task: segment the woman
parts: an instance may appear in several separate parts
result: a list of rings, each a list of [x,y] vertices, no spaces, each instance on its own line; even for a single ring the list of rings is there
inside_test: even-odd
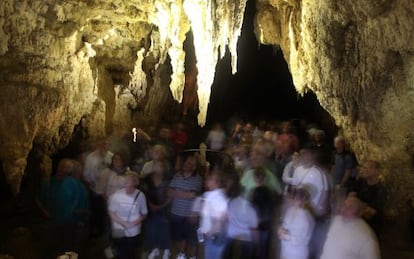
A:
[[[111,220],[113,241],[117,252],[117,258],[122,259],[132,259],[136,258],[135,251],[138,241],[138,236],[141,231],[141,224],[146,218],[148,213],[145,195],[140,191],[136,187],[138,183],[138,177],[136,173],[130,171],[125,174],[125,181],[124,188],[115,192],[115,193],[111,195],[109,199],[108,212]]]
[[[168,171],[168,167],[166,163],[158,162],[154,164],[154,171],[145,178],[145,192],[147,197],[149,209],[149,213],[145,228],[146,230],[146,245],[150,253],[147,259],[152,259],[158,256],[161,249],[163,252],[163,259],[169,258],[170,254],[170,234],[168,212],[170,201],[168,194],[168,190],[169,182],[167,178]]]
[[[232,258],[249,259],[253,258],[255,247],[255,243],[257,239],[258,216],[251,202],[242,195],[242,188],[240,184],[240,179],[238,173],[235,172],[230,174],[227,180],[226,191],[227,197],[229,198],[228,207],[228,226],[227,235],[228,237],[223,258]]]
[[[305,189],[300,187],[296,191],[293,197],[292,204],[287,210],[283,218],[283,224],[278,230],[278,235],[281,240],[281,259],[307,259],[309,256],[309,248],[308,246],[315,226],[315,222],[308,208],[310,195]]]
[[[123,159],[120,154],[113,154],[111,165],[110,164],[109,168],[104,169],[98,177],[98,182],[96,188],[96,192],[104,196],[107,200],[112,194],[121,189],[125,187],[125,173],[130,170],[125,164]]]

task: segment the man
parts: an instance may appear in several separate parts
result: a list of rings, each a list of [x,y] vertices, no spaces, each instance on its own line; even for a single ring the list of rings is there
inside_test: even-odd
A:
[[[258,143],[253,146],[251,150],[250,155],[251,168],[244,172],[243,176],[240,182],[244,189],[245,197],[249,197],[253,191],[257,186],[254,176],[255,169],[263,168],[265,172],[264,181],[265,185],[272,191],[279,195],[282,194],[282,191],[280,183],[278,179],[268,168],[266,164],[266,146],[262,143]]]
[[[339,185],[341,187],[346,187],[351,176],[352,172],[355,167],[355,162],[351,153],[346,150],[346,144],[345,139],[341,136],[337,136],[334,140],[334,145],[335,149],[333,153],[332,160],[332,171],[334,183],[335,185]]]
[[[380,235],[383,218],[383,213],[385,204],[386,196],[386,192],[385,188],[380,179],[380,166],[378,162],[371,160],[367,160],[363,165],[361,169],[360,174],[361,178],[352,186],[350,194],[354,195],[367,205],[363,212],[362,216],[373,229],[377,235]]]
[[[364,205],[358,198],[350,196],[344,202],[341,207],[338,215],[334,217],[327,235],[327,239],[323,248],[321,259],[346,259],[350,258],[357,259],[361,258],[368,259],[380,259],[380,253],[378,243],[374,233],[361,217],[364,209]]]
[[[83,173],[83,177],[88,186],[89,192],[91,211],[90,231],[92,236],[97,236],[103,233],[105,227],[105,223],[106,207],[103,197],[96,192],[96,186],[99,175],[104,168],[108,167],[112,159],[113,153],[109,151],[108,146],[108,142],[104,140],[100,140],[96,145],[94,151],[87,155],[86,159]]]

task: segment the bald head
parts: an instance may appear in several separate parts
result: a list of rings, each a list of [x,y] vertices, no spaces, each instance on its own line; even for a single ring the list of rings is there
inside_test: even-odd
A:
[[[355,196],[351,196],[346,198],[341,207],[340,211],[340,215],[341,215],[345,218],[351,219],[353,218],[357,218],[361,217],[362,214],[365,207],[365,204]]]

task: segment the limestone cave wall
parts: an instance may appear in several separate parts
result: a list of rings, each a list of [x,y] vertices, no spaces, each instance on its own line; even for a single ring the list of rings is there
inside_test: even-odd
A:
[[[324,0],[318,1],[304,0],[300,1],[290,0],[258,0],[255,21],[255,32],[261,43],[280,46],[288,63],[296,89],[300,93],[311,91],[315,92],[320,103],[334,118],[348,140],[360,161],[371,159],[377,160],[382,164],[384,177],[389,190],[390,203],[389,216],[399,216],[406,207],[406,202],[414,197],[413,157],[414,151],[414,77],[414,44],[413,40],[414,10],[414,2],[409,0],[386,0],[378,1],[360,0],[340,1]]]
[[[155,123],[168,112],[179,110],[175,106],[182,101],[185,84],[185,50],[183,46],[187,34],[192,27],[198,70],[204,72],[198,74],[198,123],[204,125],[217,60],[222,57],[227,49],[231,52],[233,69],[235,73],[237,37],[240,33],[246,0],[200,1],[184,0],[5,0],[0,2],[0,123],[0,163],[14,194],[19,192],[21,179],[25,170],[28,156],[33,149],[38,161],[44,161],[42,167],[48,167],[50,172],[50,155],[68,144],[75,127],[82,119],[82,124],[89,129],[89,137],[96,140],[122,128],[127,129],[137,125],[141,127]]]

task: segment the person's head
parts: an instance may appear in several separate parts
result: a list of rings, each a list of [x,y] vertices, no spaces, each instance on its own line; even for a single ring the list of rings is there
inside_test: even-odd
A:
[[[223,130],[223,127],[221,123],[219,122],[217,122],[213,124],[212,130],[221,131]]]
[[[265,184],[265,174],[266,176],[265,169],[263,167],[259,167],[254,169],[254,175],[253,175],[256,186],[261,186]]]
[[[250,153],[250,160],[252,168],[257,168],[263,166],[267,157],[268,157],[268,151],[267,146],[262,143],[256,143],[256,144],[252,146]]]
[[[62,159],[58,164],[56,173],[56,177],[59,179],[63,179],[66,176],[70,175],[73,171],[74,167],[73,160],[69,159]]]
[[[367,160],[363,165],[361,169],[361,177],[363,177],[365,179],[375,179],[379,177],[380,173],[380,166],[378,162],[373,160]]]
[[[165,125],[164,125],[160,128],[159,132],[159,136],[160,138],[169,140],[171,136],[171,131],[170,127],[169,127]]]
[[[108,140],[100,139],[102,140],[99,140],[95,143],[94,148],[94,149],[100,153],[105,154],[103,153],[107,152],[109,148],[109,144],[110,144]]]
[[[167,155],[167,151],[165,147],[165,146],[157,144],[156,146],[155,144],[152,150],[151,157],[154,161],[157,161],[165,159],[166,155]]]
[[[240,178],[239,174],[235,171],[228,173],[226,179],[225,177],[225,182],[226,196],[229,198],[234,198],[240,195],[242,191],[242,187],[240,183]]]
[[[299,157],[300,164],[306,168],[308,168],[314,165],[315,163],[315,150],[311,148],[302,148],[300,151],[300,159]]]
[[[187,174],[195,174],[198,168],[198,161],[196,156],[192,155],[186,157],[182,166],[182,173]]]
[[[76,160],[72,160],[73,166],[73,168],[71,174],[73,177],[79,180],[82,178],[82,166],[80,162]]]
[[[121,155],[117,153],[112,156],[112,159],[111,163],[110,168],[119,173],[121,173],[121,169],[122,171],[125,167],[124,161]]]
[[[139,183],[139,181],[138,174],[132,171],[127,171],[125,174],[125,189],[127,193],[131,193],[135,191],[136,187]]]
[[[357,197],[353,196],[350,196],[345,199],[340,208],[339,214],[344,218],[347,219],[351,219],[361,217],[362,214],[365,206]]]
[[[253,132],[254,127],[252,123],[248,122],[244,125],[243,131],[245,132],[243,133],[250,134]]]
[[[275,142],[277,137],[275,132],[270,130],[268,130],[264,132],[263,138],[267,141],[274,143]]]
[[[213,169],[213,170],[209,172],[205,181],[205,186],[207,190],[214,190],[219,188],[223,188],[225,185],[223,172],[221,170],[217,169]]]
[[[319,129],[314,132],[313,140],[314,138],[315,143],[320,144],[324,142],[325,140],[325,132],[322,130]]]
[[[334,146],[336,150],[336,151],[340,153],[344,151],[346,147],[346,143],[344,137],[340,136],[336,136],[338,137],[335,137],[334,142]]]

